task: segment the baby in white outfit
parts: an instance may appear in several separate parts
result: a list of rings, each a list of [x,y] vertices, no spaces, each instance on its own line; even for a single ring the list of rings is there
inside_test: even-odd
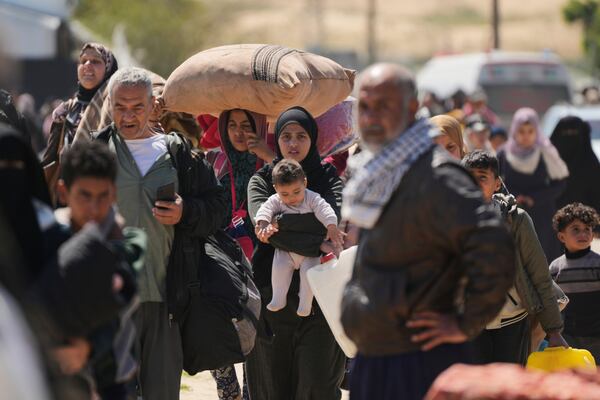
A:
[[[277,164],[273,171],[273,184],[277,193],[271,196],[260,208],[255,218],[257,236],[264,235],[270,236],[278,230],[273,218],[280,214],[293,214],[314,213],[316,217],[327,229],[327,237],[336,249],[341,249],[344,234],[337,228],[338,222],[337,217],[331,206],[318,194],[307,189],[307,182],[303,169],[297,161],[284,159]],[[300,277],[299,306],[297,312],[298,316],[307,316],[311,313],[313,295],[306,278],[306,271],[313,266],[320,264],[320,257],[308,257],[275,248],[272,270],[272,276],[273,298],[266,308],[272,311],[279,311],[285,307],[288,290],[295,270],[300,269]]]

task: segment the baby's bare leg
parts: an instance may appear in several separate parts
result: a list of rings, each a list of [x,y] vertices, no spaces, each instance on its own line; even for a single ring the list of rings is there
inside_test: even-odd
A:
[[[287,301],[287,295],[294,271],[294,263],[292,258],[289,253],[278,249],[276,249],[273,261],[272,270],[272,282],[273,294],[271,302],[267,305],[267,309],[271,311],[278,311],[286,307]]]
[[[310,315],[314,296],[312,291],[308,283],[308,280],[306,274],[308,270],[314,266],[318,265],[320,263],[319,258],[312,258],[307,257],[303,261],[300,266],[300,279],[299,302],[299,306],[297,312],[298,315],[304,317]]]

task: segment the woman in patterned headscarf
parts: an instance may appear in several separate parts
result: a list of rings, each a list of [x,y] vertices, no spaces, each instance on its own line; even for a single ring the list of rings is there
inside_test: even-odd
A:
[[[60,171],[60,154],[71,145],[77,136],[88,136],[92,130],[97,130],[110,123],[110,117],[101,113],[102,106],[107,96],[107,82],[118,68],[117,61],[111,51],[103,45],[95,43],[86,43],[81,50],[77,69],[78,81],[78,91],[74,97],[62,103],[53,113],[53,121],[47,147],[42,160],[47,182],[54,202],[55,198],[55,187]]]
[[[222,112],[217,121],[216,133],[219,137],[219,148],[207,153],[207,159],[211,164],[217,177],[224,189],[226,198],[227,214],[224,227],[229,235],[236,239],[250,261],[257,241],[247,209],[247,190],[249,181],[257,170],[274,159],[275,155],[266,143],[267,127],[266,116],[241,109],[235,109]],[[240,399],[242,395],[234,366],[230,365],[211,372],[216,381],[219,400],[233,400]],[[244,394],[243,398],[247,399],[248,395]]]

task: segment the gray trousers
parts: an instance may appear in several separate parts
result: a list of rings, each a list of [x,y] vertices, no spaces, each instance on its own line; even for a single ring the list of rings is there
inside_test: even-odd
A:
[[[138,392],[143,400],[178,400],[179,397],[183,358],[180,334],[177,323],[169,324],[167,307],[166,303],[154,302],[142,302],[134,317],[137,332],[136,339],[136,351],[139,363],[138,376]]]

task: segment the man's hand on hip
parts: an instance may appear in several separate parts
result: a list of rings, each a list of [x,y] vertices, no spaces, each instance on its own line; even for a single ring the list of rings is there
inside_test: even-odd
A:
[[[459,328],[456,318],[452,315],[446,315],[433,312],[424,312],[415,315],[407,323],[407,328],[420,329],[424,329],[419,333],[414,335],[410,338],[414,343],[418,343],[422,344],[421,349],[424,351],[428,351],[442,344],[457,344],[466,342],[468,338]]]
[[[152,210],[154,216],[161,224],[166,225],[174,225],[178,223],[181,219],[183,210],[183,199],[177,194],[175,194],[176,198],[174,202],[163,201],[159,201],[155,202],[155,206]]]

